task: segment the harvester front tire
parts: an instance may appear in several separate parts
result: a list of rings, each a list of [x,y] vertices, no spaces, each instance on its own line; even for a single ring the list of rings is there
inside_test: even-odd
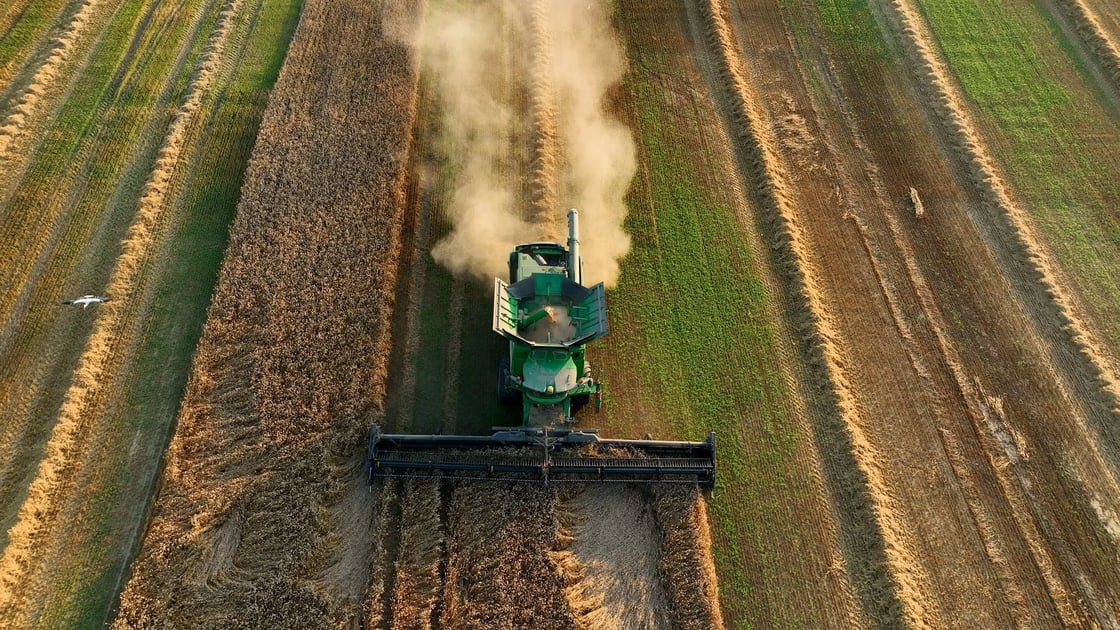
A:
[[[520,403],[521,397],[521,393],[515,389],[511,389],[506,385],[509,381],[510,371],[510,362],[508,358],[504,358],[500,363],[498,371],[497,386],[497,390],[498,400],[500,404],[510,406]]]

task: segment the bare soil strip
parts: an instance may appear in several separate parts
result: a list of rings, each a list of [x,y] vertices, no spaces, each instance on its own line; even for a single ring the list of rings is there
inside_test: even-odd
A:
[[[118,626],[164,626],[350,623],[367,614],[353,595],[368,592],[370,575],[343,571],[361,583],[332,588],[322,579],[340,559],[338,549],[360,549],[369,531],[347,529],[344,513],[376,510],[369,498],[344,511],[337,509],[361,468],[351,463],[363,448],[368,421],[379,413],[384,391],[391,314],[416,107],[417,72],[403,39],[418,17],[416,2],[399,5],[308,1],[280,77],[273,91],[244,184],[241,203],[168,458],[167,467],[147,535],[122,598]],[[178,580],[182,570],[210,554],[216,539],[211,533],[238,513],[245,517],[230,561],[244,576],[238,584],[218,589]]]
[[[986,200],[1002,213],[1019,242],[1027,263],[1033,268],[1043,289],[1052,299],[1060,325],[1087,363],[1086,370],[1102,391],[1102,403],[1109,405],[1112,419],[1120,418],[1120,381],[1108,366],[1108,362],[1095,333],[1080,314],[1080,309],[1066,289],[1067,285],[1044,244],[1037,236],[1029,218],[1009,192],[1008,186],[972,122],[961,95],[950,79],[951,74],[938,57],[919,15],[908,0],[895,0],[888,4],[888,16],[894,21],[917,74],[922,78],[924,88],[929,95],[927,102],[953,139],[954,148],[972,175],[974,184],[984,195]],[[1106,431],[1111,422],[1102,417],[1096,429]],[[1113,469],[1120,469],[1120,458],[1113,454]],[[1081,391],[1083,397],[1092,398],[1092,392]]]

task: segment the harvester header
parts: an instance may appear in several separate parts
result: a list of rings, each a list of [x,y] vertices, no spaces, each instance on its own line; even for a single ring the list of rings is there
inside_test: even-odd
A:
[[[472,479],[535,479],[543,481],[611,481],[701,484],[712,488],[715,478],[715,433],[702,442],[602,439],[596,429],[574,430],[575,410],[593,402],[597,412],[601,406],[603,389],[586,357],[585,344],[607,333],[604,284],[587,287],[582,284],[578,213],[574,208],[568,212],[569,236],[566,248],[559,243],[541,242],[517,245],[509,255],[509,281],[494,279],[493,330],[509,341],[509,354],[500,361],[497,376],[497,396],[504,405],[521,405],[521,427],[495,427],[491,436],[414,435],[382,433],[378,424],[371,427],[368,450],[370,483],[378,476],[423,476],[441,470]]]

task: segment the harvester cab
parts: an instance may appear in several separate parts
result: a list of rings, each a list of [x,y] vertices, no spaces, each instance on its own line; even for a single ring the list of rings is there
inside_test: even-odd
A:
[[[574,430],[574,410],[593,401],[597,411],[602,403],[602,384],[595,379],[584,346],[607,332],[604,284],[583,286],[577,210],[568,212],[569,236],[567,246],[546,242],[518,245],[509,255],[509,283],[495,278],[492,330],[509,340],[509,351],[498,367],[497,394],[501,403],[522,405],[520,427],[495,427],[491,436],[384,434],[376,424],[371,425],[368,448],[368,474],[371,485],[376,477],[417,477],[441,470],[445,478],[559,481],[613,481],[659,483],[695,483],[712,489],[715,482],[715,432],[701,442],[601,439],[597,429]]]

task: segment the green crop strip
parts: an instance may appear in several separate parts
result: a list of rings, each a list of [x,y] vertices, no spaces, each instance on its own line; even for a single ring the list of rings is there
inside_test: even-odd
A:
[[[648,169],[648,187],[635,185],[626,226],[634,247],[624,262],[620,284],[607,299],[613,331],[607,342],[630,368],[641,370],[642,397],[652,399],[661,417],[653,420],[676,439],[703,439],[710,430],[718,432],[719,481],[711,509],[715,543],[714,552],[725,616],[739,627],[818,626],[814,611],[803,610],[794,600],[812,601],[813,594],[794,595],[793,591],[807,587],[788,580],[788,565],[804,557],[792,507],[811,485],[807,472],[798,468],[795,451],[804,438],[787,419],[784,404],[789,395],[783,383],[773,327],[747,236],[731,208],[705,189],[700,171],[711,159],[699,146],[683,147],[681,140],[692,133],[674,126],[674,105],[667,100],[667,90],[653,86],[656,75],[645,66],[633,69],[627,85],[638,116],[638,134]],[[607,408],[613,420],[625,421],[627,401],[612,399]]]
[[[82,548],[99,550],[53,594],[59,604],[48,606],[40,627],[93,627],[101,624],[113,604],[129,541],[121,538],[121,519],[145,518],[134,509],[144,503],[155,478],[141,474],[151,463],[143,459],[161,456],[180,399],[224,251],[230,222],[234,215],[244,171],[271,88],[278,75],[299,16],[301,0],[265,0],[253,21],[238,28],[249,31],[241,58],[229,83],[212,92],[203,102],[201,111],[210,111],[192,167],[185,179],[187,191],[180,216],[171,228],[165,261],[145,340],[132,371],[135,377],[128,392],[126,411],[117,424],[124,448],[135,442],[137,457],[127,457],[124,451],[106,455],[105,481],[88,500],[86,511],[88,540]],[[195,49],[200,50],[210,29],[204,28]],[[185,66],[182,79],[188,78],[194,63]],[[216,10],[207,23],[212,25]]]
[[[1120,154],[1120,130],[1115,113],[1107,111],[1080,62],[1071,57],[1071,49],[1054,23],[1038,14],[1034,4],[1002,2],[991,0],[929,0],[920,3],[953,73],[979,113],[983,131],[1015,187],[1026,198],[1033,221],[1042,229],[1049,245],[1097,314],[1112,347],[1120,347],[1120,241],[1115,237],[1120,230],[1120,180],[1117,176],[1116,156]]]

